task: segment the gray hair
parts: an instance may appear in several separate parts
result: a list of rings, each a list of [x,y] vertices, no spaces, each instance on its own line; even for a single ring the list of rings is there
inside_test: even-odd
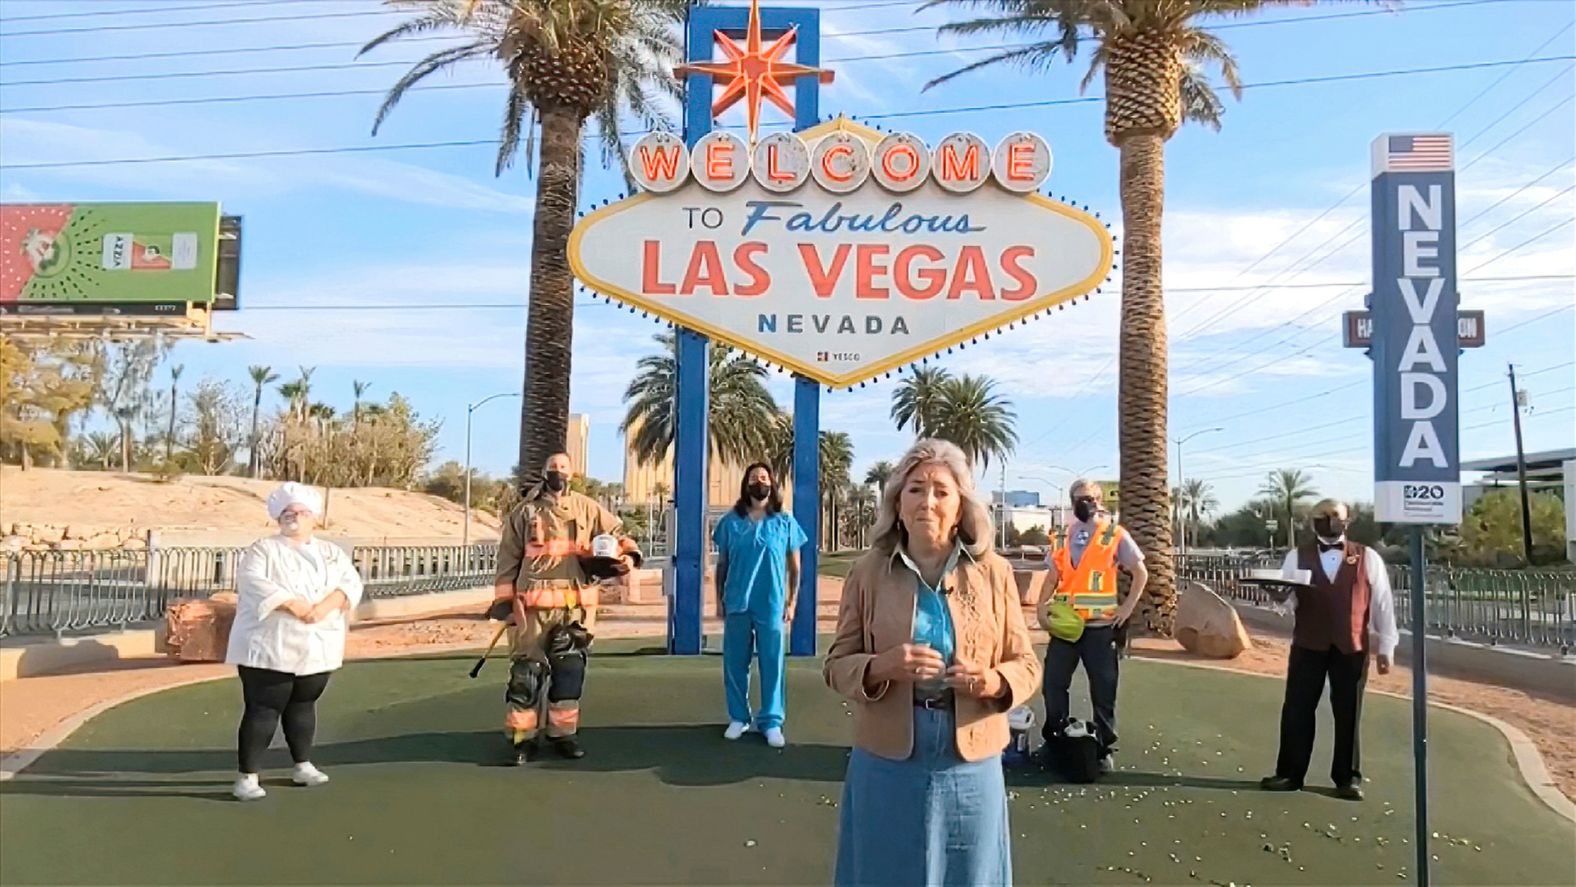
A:
[[[1103,488],[1098,482],[1084,478],[1075,479],[1069,489],[1069,495],[1072,500],[1076,501],[1079,496],[1080,492],[1093,496],[1103,503]]]
[[[969,554],[978,557],[988,552],[993,544],[994,527],[988,506],[978,498],[968,460],[958,446],[950,442],[937,439],[920,439],[899,460],[883,491],[875,524],[872,548],[888,556],[904,542],[906,534],[899,515],[899,503],[902,491],[910,475],[919,467],[932,464],[944,466],[951,474],[959,492],[960,504],[957,528],[959,536]]]

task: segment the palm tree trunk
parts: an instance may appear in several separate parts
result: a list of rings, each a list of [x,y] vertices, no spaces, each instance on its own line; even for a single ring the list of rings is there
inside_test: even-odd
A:
[[[169,462],[172,458],[175,428],[177,415],[177,383],[172,381],[170,400],[170,414],[165,444],[165,461]]]
[[[259,442],[259,417],[262,386],[258,383],[254,397],[254,408],[251,420],[249,463],[249,476],[254,479],[258,477],[260,466],[260,461],[258,452]]]
[[[546,460],[566,446],[572,357],[573,279],[567,263],[567,242],[573,226],[578,202],[580,140],[583,121],[575,112],[559,108],[542,110],[539,178],[536,199],[528,312],[519,465],[528,482],[538,477]]]
[[[1149,573],[1145,614],[1149,628],[1169,637],[1173,629],[1176,593],[1172,547],[1166,439],[1168,395],[1167,341],[1164,311],[1161,232],[1164,196],[1164,140],[1159,134],[1140,132],[1125,137],[1120,144],[1120,187],[1123,212],[1122,297],[1120,345],[1119,425],[1121,521],[1144,552]]]

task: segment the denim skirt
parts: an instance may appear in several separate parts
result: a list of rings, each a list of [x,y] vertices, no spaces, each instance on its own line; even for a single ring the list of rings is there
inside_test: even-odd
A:
[[[953,713],[948,711],[914,707],[914,750],[906,761],[891,761],[854,748],[847,770],[841,808],[834,884],[855,887],[871,885],[961,885],[1009,885],[1012,881],[1010,839],[1005,781],[1000,754],[978,762],[964,762],[956,751]]]

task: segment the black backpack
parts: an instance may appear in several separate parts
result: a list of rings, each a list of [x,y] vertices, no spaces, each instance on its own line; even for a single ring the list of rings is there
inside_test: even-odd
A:
[[[1093,783],[1100,774],[1100,742],[1091,732],[1085,735],[1067,736],[1065,728],[1052,735],[1046,742],[1047,759],[1050,767],[1071,783]]]

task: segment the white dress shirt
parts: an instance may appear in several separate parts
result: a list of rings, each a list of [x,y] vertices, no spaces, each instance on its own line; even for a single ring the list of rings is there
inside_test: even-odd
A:
[[[242,552],[237,575],[238,604],[226,654],[226,663],[290,673],[301,677],[341,668],[350,615],[362,597],[363,586],[349,555],[337,545],[316,539],[296,544],[280,534],[260,540]],[[279,607],[294,598],[314,606],[337,589],[343,591],[349,603],[348,610],[338,610],[317,623],[305,623]]]
[[[1370,628],[1377,636],[1379,654],[1391,660],[1399,641],[1399,632],[1396,620],[1393,595],[1388,578],[1388,570],[1381,556],[1372,548],[1365,546],[1363,566],[1369,588]],[[1332,582],[1339,571],[1344,555],[1342,548],[1319,552],[1320,565],[1326,577]],[[1299,558],[1298,549],[1287,552],[1282,568],[1283,579],[1295,582]],[[1283,606],[1285,611],[1294,611],[1296,606],[1296,592],[1291,592]],[[1346,542],[1343,536],[1339,543]]]

